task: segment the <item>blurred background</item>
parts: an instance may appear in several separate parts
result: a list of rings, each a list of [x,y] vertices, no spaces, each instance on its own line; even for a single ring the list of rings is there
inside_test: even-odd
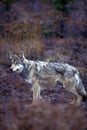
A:
[[[32,60],[53,61],[57,62],[68,63],[76,67],[80,71],[80,75],[87,92],[87,31],[87,0],[76,0],[78,1],[72,0],[0,0],[0,73],[1,71],[0,78],[0,130],[49,130],[53,129],[58,130],[86,130],[87,128],[86,122],[87,118],[87,102],[83,103],[81,106],[77,107],[69,104],[77,98],[72,94],[63,89],[63,85],[59,83],[58,86],[50,90],[43,90],[41,94],[43,98],[45,103],[38,105],[38,107],[24,107],[27,105],[31,104],[32,100],[31,84],[26,83],[21,77],[14,73],[10,72],[9,51],[18,55],[22,50],[27,58]]]

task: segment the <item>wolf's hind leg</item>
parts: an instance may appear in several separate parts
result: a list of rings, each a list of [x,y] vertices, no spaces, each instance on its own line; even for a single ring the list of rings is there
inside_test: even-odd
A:
[[[80,102],[81,104],[83,97],[76,91],[78,90],[72,89],[68,90],[76,96],[76,101],[72,101],[71,105],[73,103],[75,103],[77,106],[80,105]]]
[[[76,88],[75,86],[74,88],[74,84],[71,82],[64,82],[63,85],[64,88],[68,91],[72,93],[76,96],[77,99],[76,102],[72,101],[71,104],[76,103],[76,105],[80,105],[81,102],[83,98],[78,92]]]
[[[35,104],[33,105],[37,104],[40,99],[41,98],[40,93],[41,88],[40,87],[39,82],[35,77],[33,80],[33,100],[32,104]]]

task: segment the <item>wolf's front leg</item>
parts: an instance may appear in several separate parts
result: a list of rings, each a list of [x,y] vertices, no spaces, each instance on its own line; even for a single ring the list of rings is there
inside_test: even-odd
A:
[[[34,76],[33,81],[33,90],[32,88],[33,92],[33,100],[32,104],[34,105],[38,104],[39,100],[40,102],[41,95],[40,97],[40,92],[41,88],[39,84],[39,82]]]

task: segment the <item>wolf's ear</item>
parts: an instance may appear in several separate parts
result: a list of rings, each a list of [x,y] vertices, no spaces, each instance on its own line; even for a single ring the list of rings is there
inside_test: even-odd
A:
[[[19,56],[23,61],[25,58],[24,53],[25,52],[21,51]]]
[[[10,50],[9,52],[9,58],[12,63],[14,55]]]

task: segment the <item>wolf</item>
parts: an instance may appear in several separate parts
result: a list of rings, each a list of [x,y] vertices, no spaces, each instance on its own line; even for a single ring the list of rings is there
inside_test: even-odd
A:
[[[21,75],[25,80],[27,82],[32,84],[33,98],[32,104],[37,104],[37,103],[41,98],[40,91],[41,93],[41,87],[44,87],[46,83],[52,82],[50,83],[56,84],[58,80],[59,81],[62,83],[64,88],[68,91],[74,94],[76,97],[77,98],[76,103],[78,105],[80,104],[83,98],[83,97],[87,97],[87,94],[84,86],[83,85],[82,81],[80,77],[79,71],[74,67],[66,63],[49,62],[43,61],[38,61],[28,60],[22,52],[20,55],[18,55],[10,54],[11,65],[10,69],[14,72],[15,72]],[[52,87],[52,84],[51,85]]]

